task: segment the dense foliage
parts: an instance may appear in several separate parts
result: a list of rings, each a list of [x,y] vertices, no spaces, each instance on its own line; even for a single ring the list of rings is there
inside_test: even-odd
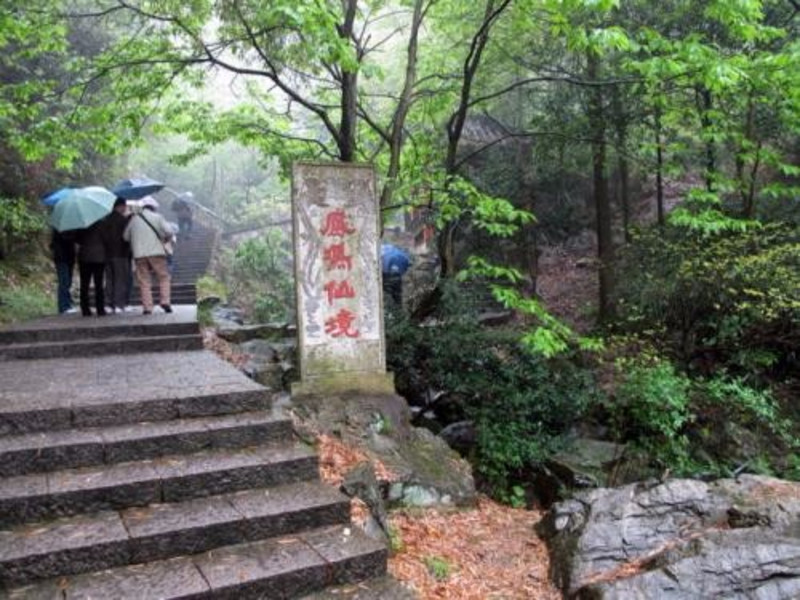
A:
[[[38,199],[46,190],[86,178],[147,135],[177,134],[141,163],[157,177],[173,152],[183,161],[208,162],[181,180],[232,224],[286,213],[285,187],[274,182],[295,159],[374,163],[385,215],[415,207],[437,231],[434,250],[442,278],[413,312],[418,321],[390,321],[390,360],[410,398],[448,398],[452,419],[468,419],[477,426],[476,464],[491,484],[502,491],[524,467],[544,461],[586,410],[617,440],[629,442],[656,468],[671,463],[680,473],[727,473],[756,466],[797,475],[791,398],[798,393],[800,330],[800,187],[796,153],[800,123],[800,3],[790,0],[416,0],[223,1],[7,0],[0,9],[0,195],[16,199],[0,205],[0,234],[7,250],[40,225]],[[553,317],[537,295],[539,246],[585,238],[596,255],[598,330],[578,331]],[[262,319],[286,318],[292,297],[286,243],[272,234],[245,243],[222,259],[225,284]],[[515,330],[487,330],[453,296],[453,280],[489,281],[496,301],[517,314]],[[594,365],[602,375],[616,362],[615,372],[593,402],[591,364],[577,353],[602,350],[609,361]],[[743,443],[744,432],[757,432],[757,441]],[[243,145],[253,151],[233,162]]]
[[[576,360],[563,356],[556,359],[545,359],[525,346],[513,328],[485,328],[478,324],[475,308],[464,295],[464,287],[449,286],[434,320],[421,328],[401,314],[388,314],[387,336],[389,367],[396,375],[398,389],[421,411],[432,410],[449,422],[468,421],[475,427],[476,444],[471,457],[487,489],[501,496],[508,494],[515,483],[519,483],[522,473],[545,462],[553,452],[562,446],[571,429],[592,403],[593,378]]]

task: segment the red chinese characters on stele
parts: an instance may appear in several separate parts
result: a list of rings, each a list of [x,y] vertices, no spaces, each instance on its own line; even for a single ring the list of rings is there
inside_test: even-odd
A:
[[[325,214],[323,224],[319,232],[326,238],[339,238],[338,242],[333,242],[323,247],[323,259],[326,271],[331,273],[344,271],[348,273],[352,270],[352,256],[347,255],[347,247],[344,238],[356,232],[355,228],[350,225],[347,214],[343,209],[335,209]],[[351,338],[359,338],[360,332],[354,325],[357,315],[346,308],[340,308],[337,312],[325,320],[325,333],[334,338],[346,337]],[[333,307],[340,299],[354,299],[356,295],[355,289],[347,279],[329,279],[323,287],[329,306]]]

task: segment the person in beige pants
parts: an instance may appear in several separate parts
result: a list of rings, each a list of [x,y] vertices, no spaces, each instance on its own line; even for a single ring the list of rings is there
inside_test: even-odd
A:
[[[132,216],[123,234],[123,238],[131,243],[131,248],[134,259],[136,277],[140,289],[144,315],[151,314],[153,310],[153,301],[151,287],[151,272],[155,273],[159,282],[160,306],[167,314],[172,312],[170,301],[170,276],[168,272],[164,242],[172,236],[171,230],[162,216],[156,212],[157,204],[155,200],[150,199],[144,203],[142,211]]]

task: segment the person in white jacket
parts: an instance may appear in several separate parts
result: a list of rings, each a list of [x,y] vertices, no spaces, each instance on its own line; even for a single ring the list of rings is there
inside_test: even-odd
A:
[[[151,271],[155,273],[159,282],[160,307],[167,313],[172,313],[170,301],[170,276],[168,271],[166,258],[165,241],[171,239],[172,233],[165,219],[155,211],[157,203],[145,203],[142,210],[132,216],[123,234],[123,238],[130,242],[135,266],[135,272],[140,291],[144,315],[151,314],[153,310],[153,300],[151,286]]]

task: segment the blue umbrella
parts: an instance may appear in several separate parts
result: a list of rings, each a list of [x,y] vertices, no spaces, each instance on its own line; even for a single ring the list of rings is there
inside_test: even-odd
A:
[[[115,195],[106,189],[101,187],[94,186],[70,190],[55,205],[50,218],[50,224],[58,231],[62,231],[87,228],[110,213],[115,201]]]
[[[42,201],[46,206],[53,206],[66,196],[74,188],[66,187],[50,193],[43,198]]]
[[[111,191],[121,198],[135,200],[159,191],[166,186],[162,183],[145,176],[135,177],[122,180]]]
[[[407,271],[410,266],[410,259],[408,255],[403,249],[391,244],[385,243],[381,245],[381,252],[382,272],[385,274],[402,275]]]

